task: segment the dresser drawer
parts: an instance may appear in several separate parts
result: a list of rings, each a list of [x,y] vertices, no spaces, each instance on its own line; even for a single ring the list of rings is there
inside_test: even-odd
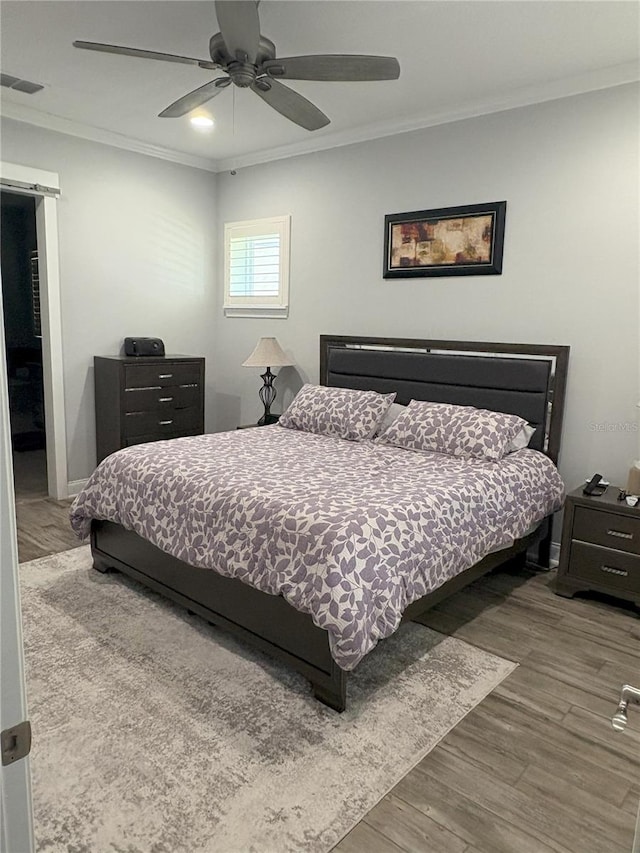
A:
[[[123,401],[123,408],[125,412],[161,412],[198,406],[202,395],[199,387],[195,386],[186,387],[176,386],[167,386],[160,388],[130,388],[125,390]]]
[[[124,434],[125,438],[147,435],[159,437],[173,433],[183,434],[187,431],[203,431],[202,412],[198,406],[185,409],[162,412],[131,412],[124,415]]]
[[[196,387],[200,384],[201,368],[198,362],[168,362],[164,364],[126,364],[124,371],[125,389],[136,388],[161,388],[169,386],[192,385]]]
[[[625,592],[640,592],[640,556],[622,552],[616,550],[574,541],[571,545],[571,554],[567,572],[569,576],[576,577],[594,584]]]
[[[576,507],[573,528],[572,538],[635,554],[640,554],[640,518],[636,518],[582,507]]]

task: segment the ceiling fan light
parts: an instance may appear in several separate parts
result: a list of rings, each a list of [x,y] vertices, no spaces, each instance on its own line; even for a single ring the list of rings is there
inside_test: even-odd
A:
[[[205,115],[195,115],[190,117],[190,121],[193,126],[200,130],[208,130],[212,129],[214,124],[214,120],[210,117]]]

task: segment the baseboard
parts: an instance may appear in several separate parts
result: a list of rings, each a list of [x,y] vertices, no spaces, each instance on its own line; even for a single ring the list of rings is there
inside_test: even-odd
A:
[[[68,493],[68,497],[73,497],[77,496],[84,487],[88,481],[88,478],[69,482],[67,487]]]

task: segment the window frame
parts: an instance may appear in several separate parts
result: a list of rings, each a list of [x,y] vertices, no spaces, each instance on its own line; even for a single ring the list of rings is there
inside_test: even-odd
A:
[[[288,318],[289,298],[290,242],[291,215],[285,215],[224,223],[224,293],[223,308],[225,316],[230,317]],[[278,233],[280,239],[279,250],[279,276],[278,295],[273,297],[257,296],[231,296],[230,291],[230,246],[232,237],[254,236],[247,233],[259,228],[264,235]]]

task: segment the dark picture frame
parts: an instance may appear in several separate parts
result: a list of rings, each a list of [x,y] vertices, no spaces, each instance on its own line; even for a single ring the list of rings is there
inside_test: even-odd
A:
[[[506,201],[484,203],[385,215],[384,265],[383,274],[384,279],[470,275],[501,275],[502,270]]]

